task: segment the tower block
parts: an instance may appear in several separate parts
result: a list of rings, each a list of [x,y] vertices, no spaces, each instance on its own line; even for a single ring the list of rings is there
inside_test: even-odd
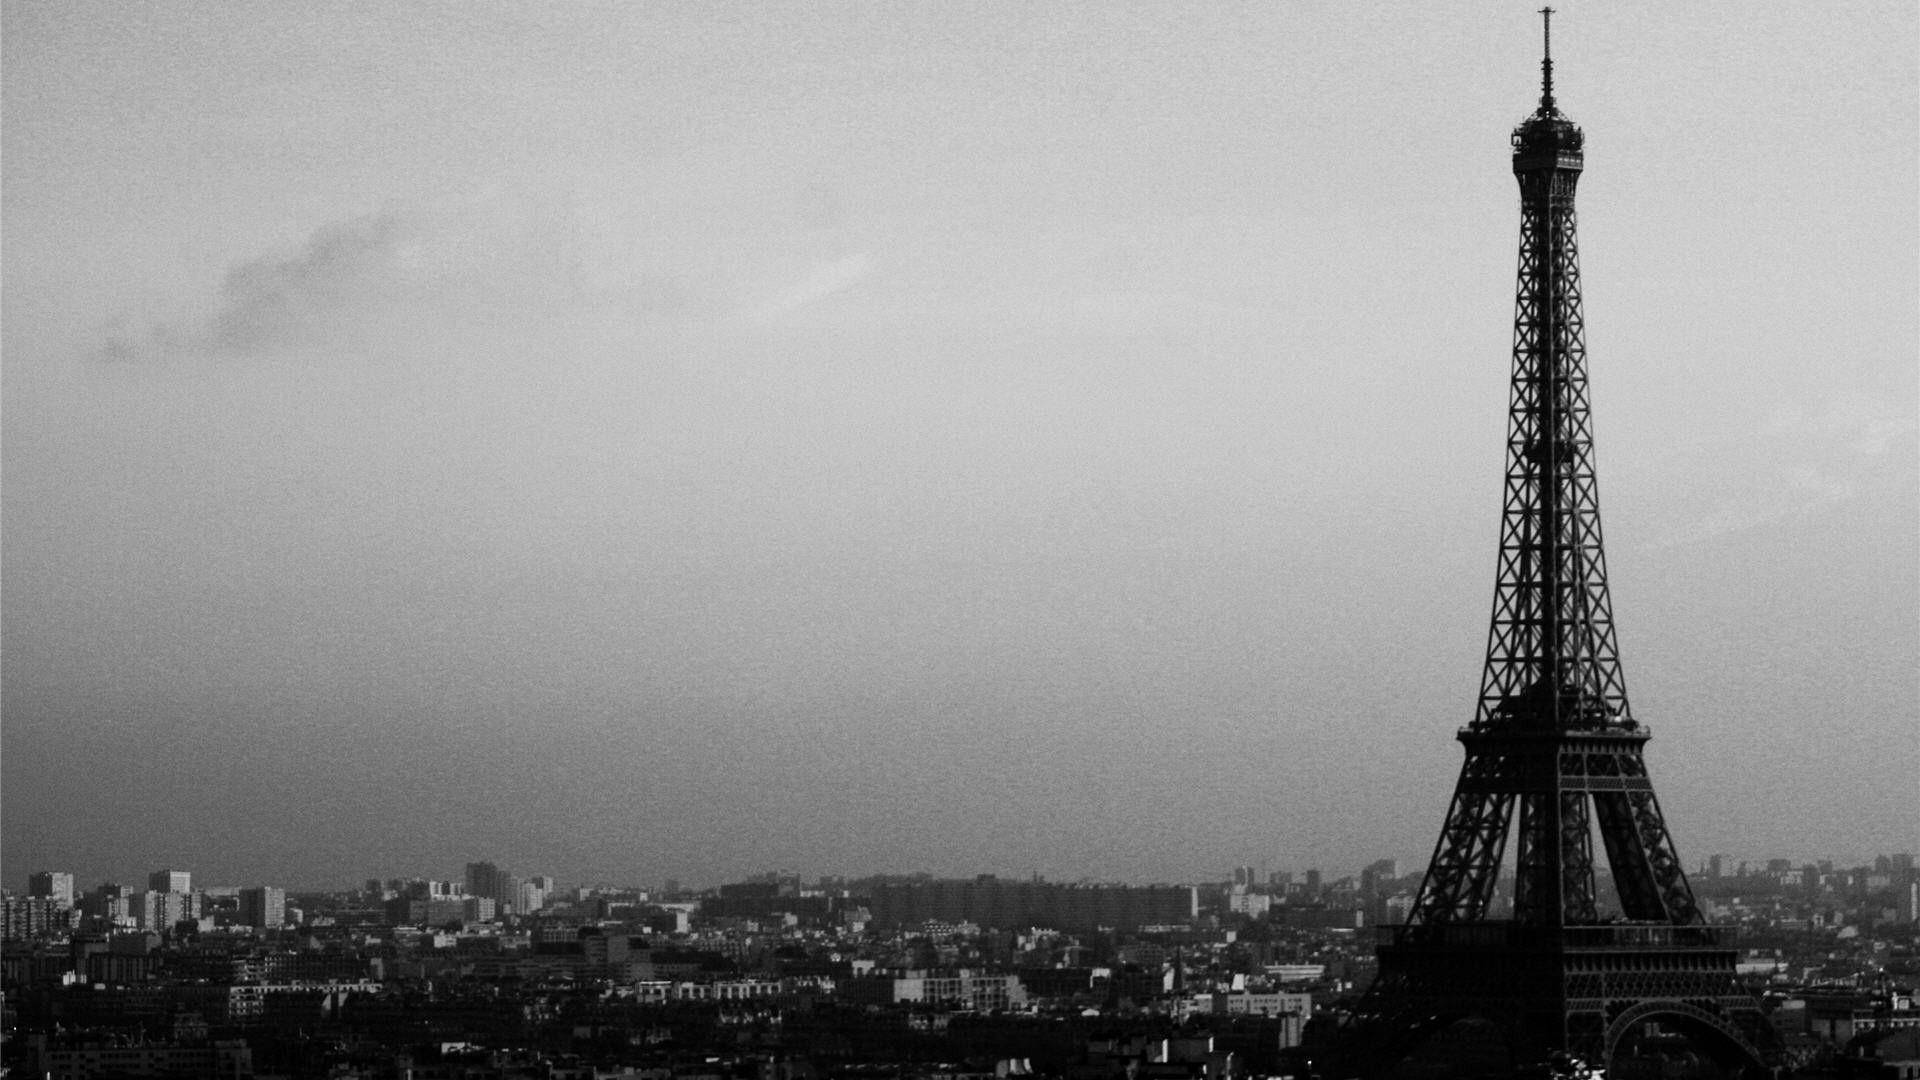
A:
[[[1549,37],[1539,107],[1512,133],[1512,167],[1520,189],[1521,217],[1503,513],[1491,624],[1477,711],[1458,735],[1466,760],[1411,916],[1379,947],[1379,973],[1349,1028],[1354,1073],[1386,1076],[1414,1048],[1459,1020],[1492,1024],[1515,1067],[1565,1053],[1605,1067],[1646,1021],[1688,1036],[1731,1074],[1765,1067],[1773,1033],[1757,1002],[1736,980],[1733,930],[1704,923],[1663,818],[1642,753],[1650,733],[1632,715],[1618,654],[1603,551],[1590,414],[1573,196],[1584,165],[1583,133],[1554,102]],[[1596,830],[1618,894],[1619,916],[1603,917],[1595,871]],[[1514,883],[1510,918],[1495,918],[1499,872],[1513,833]]]

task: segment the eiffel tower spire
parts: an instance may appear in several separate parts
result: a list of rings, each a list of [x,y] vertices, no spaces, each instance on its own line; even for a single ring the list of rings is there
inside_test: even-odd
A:
[[[1542,94],[1540,104],[1540,112],[1544,115],[1550,115],[1556,111],[1552,90],[1551,25],[1552,7],[1544,7],[1538,11],[1543,17]]]

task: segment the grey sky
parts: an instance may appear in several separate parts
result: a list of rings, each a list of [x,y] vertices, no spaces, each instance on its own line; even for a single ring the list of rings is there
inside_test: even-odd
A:
[[[4,578],[4,880],[56,865],[93,879],[185,864],[209,879],[317,884],[452,869],[471,857],[571,878],[719,880],[761,869],[1041,873],[1146,880],[1427,855],[1440,824],[1477,683],[1494,565],[1518,207],[1504,140],[1537,97],[1538,4],[278,5],[4,2],[4,23]],[[1589,136],[1580,225],[1602,491],[1623,663],[1681,854],[1856,858],[1920,843],[1920,59],[1913,4],[1601,5],[1575,1],[1556,20],[1556,91]]]

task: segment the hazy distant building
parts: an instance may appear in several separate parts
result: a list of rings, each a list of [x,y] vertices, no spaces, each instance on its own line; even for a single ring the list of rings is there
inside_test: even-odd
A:
[[[1399,877],[1397,860],[1389,858],[1376,861],[1363,869],[1360,876],[1360,891],[1367,896],[1373,896],[1394,884]]]
[[[144,1043],[128,1045],[99,1041],[69,1045],[58,1043],[38,1049],[36,1074],[57,1077],[106,1076],[179,1076],[234,1077],[254,1075],[251,1048],[241,1039],[219,1039],[200,1043]]]
[[[501,914],[517,910],[520,900],[520,880],[516,875],[501,869],[491,862],[481,861],[466,864],[466,894],[471,897],[485,898],[494,901],[494,910]]]
[[[738,918],[778,918],[788,914],[812,919],[825,918],[830,911],[831,899],[821,895],[803,895],[800,888],[770,880],[757,880],[718,886],[717,894],[701,901],[699,910],[705,915]]]
[[[1366,925],[1366,910],[1358,908],[1333,904],[1308,904],[1272,907],[1268,917],[1274,925],[1298,929],[1356,929]]]
[[[966,880],[929,881],[875,886],[867,903],[876,925],[887,927],[912,926],[928,922],[971,923],[987,928],[1012,929],[1043,927],[1067,931],[1092,930],[1105,927],[1128,931],[1144,925],[1186,924],[1198,916],[1198,890],[1192,886],[1073,885],[1031,881],[1005,881],[989,876]]]
[[[1312,1014],[1311,994],[1306,993],[1270,991],[1249,991],[1243,990],[1199,994],[1192,998],[1193,1012],[1223,1015],[1293,1016],[1303,1020]],[[1298,1045],[1298,1032],[1291,1041],[1282,1041],[1281,1046]]]
[[[1027,1002],[1027,994],[1018,975],[1002,974],[976,974],[970,971],[940,972],[911,970],[894,973],[869,975],[840,983],[839,993],[848,1000],[863,1004],[884,1004],[907,1003],[956,1006],[982,1012],[1019,1007]]]
[[[115,926],[130,925],[130,897],[140,890],[111,883],[103,883],[81,897],[80,906],[83,914]]]
[[[167,931],[180,922],[197,920],[199,913],[198,897],[190,893],[149,889],[129,896],[127,914],[132,925],[140,929]]]
[[[465,891],[468,896],[494,896],[500,871],[496,865],[487,861],[467,863],[465,869]]]
[[[435,900],[458,899],[466,894],[458,883],[428,879],[412,879],[401,883],[402,887],[393,891],[399,898],[410,900]]]
[[[190,893],[192,889],[190,872],[177,870],[160,870],[149,874],[148,891],[168,893]]]
[[[1403,924],[1407,922],[1411,914],[1414,898],[1413,894],[1399,893],[1388,897],[1383,901],[1380,921],[1387,924]]]
[[[51,896],[32,896],[22,897],[9,895],[0,900],[0,940],[24,940],[61,930],[69,929],[72,925],[73,913],[71,905]]]
[[[386,903],[389,920],[402,925],[424,926],[465,925],[492,921],[496,914],[493,898],[487,897],[459,896],[435,898],[399,897]]]
[[[75,901],[74,878],[70,872],[48,871],[40,871],[29,875],[27,892],[30,897],[56,899],[65,906],[72,907]]]
[[[239,895],[239,920],[245,925],[257,928],[275,928],[284,925],[286,918],[286,894],[283,888],[266,885],[241,889]]]
[[[623,931],[607,931],[596,928],[583,928],[577,935],[583,961],[589,969],[601,972],[611,972],[617,969],[624,969],[632,957],[631,938]]]
[[[1264,917],[1272,906],[1273,898],[1270,894],[1261,892],[1249,892],[1236,885],[1230,892],[1227,898],[1228,910],[1232,913],[1245,915],[1255,918]]]

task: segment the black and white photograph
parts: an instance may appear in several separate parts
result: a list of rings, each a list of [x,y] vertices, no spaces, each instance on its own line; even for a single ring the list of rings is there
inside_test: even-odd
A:
[[[1894,1080],[1920,1072],[1920,7],[1898,0],[1731,4],[1068,0],[0,0],[0,1077],[312,1080]]]

